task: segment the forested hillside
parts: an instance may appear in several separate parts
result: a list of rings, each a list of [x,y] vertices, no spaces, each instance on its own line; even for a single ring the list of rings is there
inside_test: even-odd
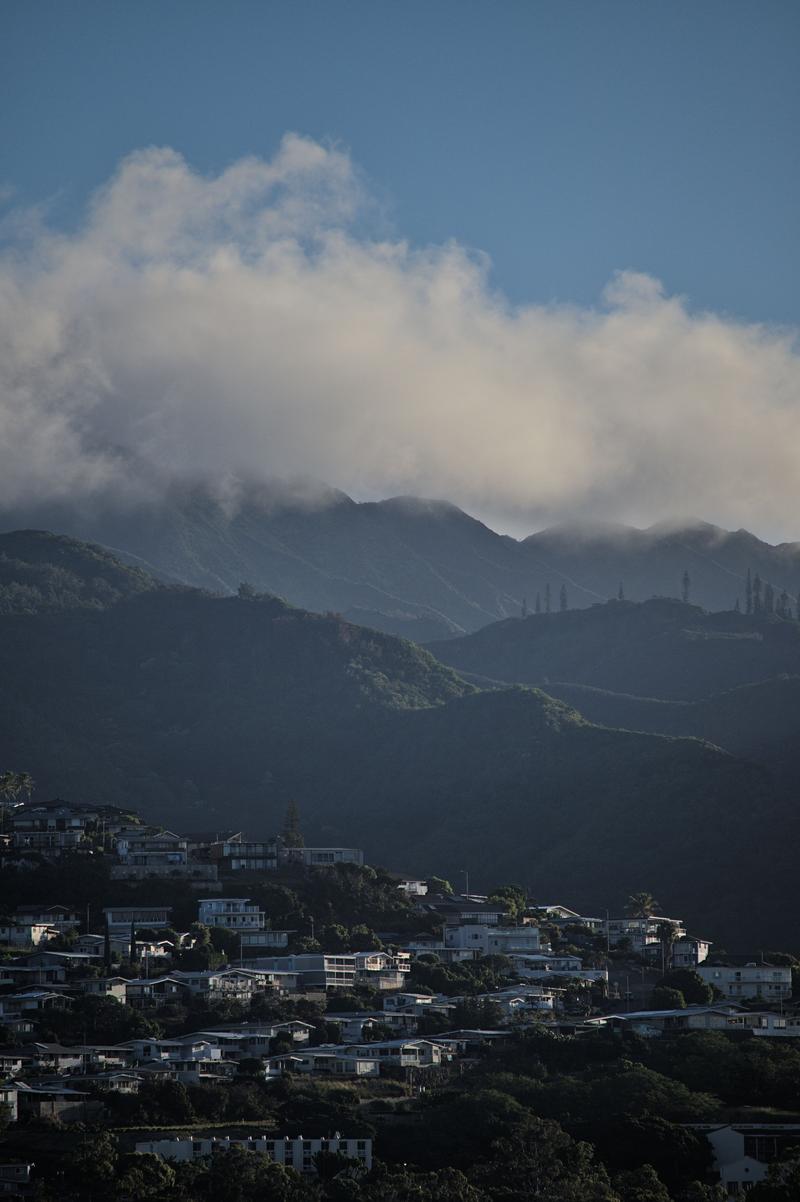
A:
[[[656,599],[642,603],[615,600],[586,610],[534,615],[524,620],[510,619],[485,628],[469,636],[428,645],[439,659],[457,669],[500,681],[530,684],[546,688],[553,682],[587,685],[617,693],[676,701],[695,700],[782,674],[800,673],[800,623],[770,615],[748,615],[734,612],[708,613],[695,606],[667,599]]]
[[[579,710],[590,721],[617,728],[706,740],[738,756],[759,762],[769,769],[776,787],[790,801],[800,787],[800,623],[774,614],[707,613],[692,605],[661,599],[638,604],[618,600],[583,611],[571,611],[494,624],[468,637],[430,645],[433,652],[473,681],[498,688],[513,682],[537,685]]]
[[[99,609],[156,587],[154,580],[141,570],[123,565],[104,548],[87,544],[65,536],[37,530],[20,530],[0,535],[0,614],[29,613],[78,608]]]
[[[765,772],[696,741],[594,727],[564,704],[525,688],[479,692],[413,644],[249,593],[221,599],[194,590],[160,588],[120,602],[107,609],[3,616],[0,649],[0,763],[24,767],[37,779],[39,794],[130,805],[163,822],[197,826],[243,824],[254,837],[276,831],[290,797],[298,801],[308,839],[365,846],[369,860],[407,871],[457,876],[467,868],[475,888],[518,878],[542,901],[561,900],[576,906],[616,905],[637,888],[651,888],[671,911],[690,913],[709,935],[740,946],[760,937],[758,914],[770,899],[779,913],[793,881],[794,812],[779,801]],[[763,854],[756,865],[751,854],[756,836]]]

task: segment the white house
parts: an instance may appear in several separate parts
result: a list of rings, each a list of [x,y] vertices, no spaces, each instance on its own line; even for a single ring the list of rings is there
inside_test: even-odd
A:
[[[315,1156],[321,1152],[339,1153],[353,1160],[360,1161],[369,1170],[372,1166],[372,1139],[351,1139],[340,1136],[338,1132],[331,1138],[306,1139],[302,1136],[270,1138],[262,1135],[244,1139],[232,1139],[228,1137],[187,1137],[137,1142],[135,1152],[157,1155],[169,1160],[186,1162],[215,1154],[234,1146],[264,1154],[277,1163],[306,1174],[315,1172]]]
[[[353,864],[359,866],[364,866],[364,854],[362,850],[354,848],[330,847],[303,847],[297,848],[281,847],[280,857],[284,862],[301,864],[307,867],[330,867],[340,864]]]
[[[106,907],[103,911],[111,935],[130,933],[131,925],[136,929],[143,928],[159,929],[169,926],[172,910],[170,906],[143,906],[139,905],[129,906],[116,906]]]
[[[689,1128],[705,1135],[713,1151],[714,1163],[720,1182],[725,1187],[729,1199],[738,1199],[766,1178],[769,1165],[800,1145],[800,1124],[745,1123],[741,1124],[685,1124]]]
[[[211,898],[198,901],[198,919],[202,924],[213,927],[221,927],[236,931],[248,932],[263,931],[266,921],[265,912],[259,909],[259,905],[246,898]]]
[[[426,880],[414,879],[404,879],[399,882],[397,887],[408,897],[418,897],[427,895],[428,891],[428,886]]]
[[[320,1047],[292,1051],[270,1057],[265,1060],[265,1077],[269,1079],[293,1073],[322,1076],[375,1077],[380,1076],[380,1064],[376,1059],[338,1045],[324,1045]]]
[[[789,966],[750,962],[745,965],[709,965],[705,963],[699,964],[695,970],[704,981],[719,990],[727,999],[738,1000],[752,998],[760,998],[773,1001],[791,997],[792,991],[792,972]]]
[[[680,940],[686,933],[682,920],[663,916],[651,915],[646,917],[627,917],[606,919],[603,925],[609,945],[615,947],[627,942],[633,952],[642,956],[648,947],[659,944],[661,940],[661,933],[664,926],[671,926]]]
[[[683,936],[672,944],[670,962],[673,969],[685,968],[694,969],[708,958],[712,942],[705,940],[687,936]]]
[[[21,921],[12,920],[0,924],[0,943],[17,947],[28,947],[37,946],[57,937],[61,933],[57,928],[47,924],[21,922]]]
[[[533,954],[539,953],[542,949],[539,927],[534,925],[506,926],[476,922],[458,924],[446,923],[443,934],[445,948],[471,951],[475,957],[488,955]]]
[[[515,955],[510,956],[515,974],[526,980],[541,981],[551,980],[555,977],[563,977],[578,981],[608,983],[608,969],[592,969],[584,968],[582,960],[578,956],[566,955]]]
[[[18,1086],[14,1081],[10,1080],[0,1081],[0,1105],[6,1105],[9,1109],[8,1117],[10,1122],[16,1122],[18,1118]]]

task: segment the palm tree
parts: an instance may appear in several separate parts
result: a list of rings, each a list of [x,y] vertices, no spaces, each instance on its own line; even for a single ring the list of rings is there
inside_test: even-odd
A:
[[[628,897],[625,907],[625,912],[627,916],[635,918],[647,918],[660,908],[660,903],[654,898],[652,894],[646,891],[642,891],[633,894]]]
[[[7,770],[0,773],[0,800],[16,800],[20,793],[25,793],[29,798],[35,783],[29,773],[23,772],[15,772]]]
[[[15,802],[20,793],[26,793],[28,800],[34,786],[33,778],[26,771],[21,773],[5,770],[0,775],[0,831],[5,831],[5,820],[7,807]]]

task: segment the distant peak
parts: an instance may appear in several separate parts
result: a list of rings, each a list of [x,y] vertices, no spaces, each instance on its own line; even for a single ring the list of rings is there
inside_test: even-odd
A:
[[[585,543],[599,541],[609,541],[628,540],[642,534],[638,528],[620,523],[601,520],[572,520],[553,524],[529,536],[523,541],[528,542],[536,540],[558,542]]]
[[[473,520],[464,511],[454,504],[445,500],[424,498],[408,495],[402,495],[385,499],[377,503],[381,508],[408,513],[417,516],[451,516]]]
[[[653,535],[666,535],[691,532],[702,532],[710,535],[726,537],[730,534],[728,530],[692,516],[666,518],[652,524],[644,532]]]

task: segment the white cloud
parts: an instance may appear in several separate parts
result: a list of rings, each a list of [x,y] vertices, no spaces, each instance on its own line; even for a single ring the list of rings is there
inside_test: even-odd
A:
[[[419,249],[365,235],[361,218],[370,200],[346,153],[289,134],[272,160],[243,159],[216,177],[201,177],[172,149],[148,149],[132,154],[94,198],[80,231],[63,235],[34,222],[0,261],[0,506],[66,496],[136,495],[146,481],[213,475],[306,475],[366,496],[413,492],[442,496],[515,524],[567,515],[608,516],[646,522],[677,511],[790,536],[800,487],[800,365],[792,333],[695,312],[647,275],[624,271],[611,281],[597,309],[510,305],[489,286],[486,261],[455,244]]]

